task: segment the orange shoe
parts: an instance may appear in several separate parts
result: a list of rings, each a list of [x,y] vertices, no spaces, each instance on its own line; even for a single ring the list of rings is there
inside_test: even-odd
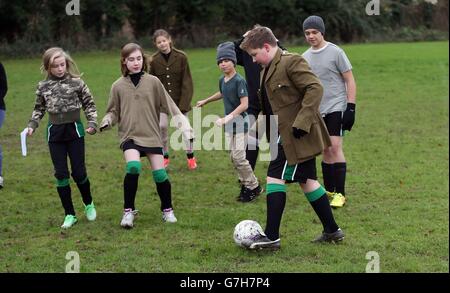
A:
[[[187,159],[188,168],[191,170],[195,170],[197,167],[197,165],[196,158],[194,157],[190,159]]]
[[[170,162],[169,158],[164,158],[164,168],[167,168]]]

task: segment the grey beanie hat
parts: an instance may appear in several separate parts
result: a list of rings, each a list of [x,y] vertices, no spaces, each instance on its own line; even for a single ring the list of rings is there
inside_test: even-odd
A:
[[[233,43],[229,41],[227,42],[221,43],[217,48],[217,56],[216,61],[218,62],[225,59],[230,60],[236,65],[237,61],[234,43]]]
[[[303,31],[307,30],[308,29],[316,29],[322,33],[322,36],[325,32],[325,27],[322,17],[313,15],[306,18],[303,23]]]

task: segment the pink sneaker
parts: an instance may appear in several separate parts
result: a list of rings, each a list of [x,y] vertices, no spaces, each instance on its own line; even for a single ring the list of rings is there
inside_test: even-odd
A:
[[[190,159],[187,159],[188,168],[191,170],[195,170],[197,167],[197,165],[196,158],[194,157]]]
[[[167,168],[170,162],[169,158],[164,158],[164,168]]]

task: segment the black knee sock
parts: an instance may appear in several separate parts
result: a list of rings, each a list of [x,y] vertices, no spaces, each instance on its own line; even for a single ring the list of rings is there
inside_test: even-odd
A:
[[[156,183],[157,191],[161,201],[161,211],[165,209],[172,208],[171,195],[171,186],[170,182],[167,178],[164,182]]]
[[[330,192],[334,192],[335,190],[335,183],[334,164],[328,164],[322,161],[321,165],[322,165],[323,182],[324,184],[325,189]]]
[[[75,213],[71,197],[71,190],[70,185],[66,185],[68,186],[57,187],[57,190],[63,207],[65,211],[65,215],[75,215]]]
[[[130,209],[135,210],[135,199],[138,186],[138,182],[139,174],[130,174],[128,173],[125,175],[123,187],[124,185],[124,209]]]
[[[88,205],[92,203],[92,198],[90,188],[90,182],[88,178],[86,178],[86,180],[82,183],[81,184],[77,183],[77,186],[81,194],[83,202],[86,205]]]
[[[335,187],[335,191],[344,195],[345,195],[345,189],[346,169],[346,162],[342,162],[338,163],[335,163],[334,166]]]
[[[329,201],[325,193],[321,196],[321,197],[314,201],[310,203],[320,220],[326,233],[331,233],[337,231],[338,227],[338,226],[335,221],[333,216]]]
[[[279,231],[282,217],[286,201],[286,192],[274,192],[267,195],[266,204],[267,202],[267,220],[266,224],[265,233],[270,240],[275,240],[279,238]]]
[[[246,158],[249,162],[253,171],[255,168],[256,163],[258,156],[259,151],[259,147],[257,146],[251,146],[253,147],[251,148],[256,147],[256,149],[249,149],[249,147],[247,144],[246,153]]]

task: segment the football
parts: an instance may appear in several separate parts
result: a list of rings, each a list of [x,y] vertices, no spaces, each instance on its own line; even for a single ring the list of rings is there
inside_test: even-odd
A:
[[[235,226],[234,232],[233,234],[234,242],[239,246],[243,246],[242,241],[246,239],[250,239],[256,236],[261,235],[265,235],[263,230],[259,223],[253,220],[243,220]]]

